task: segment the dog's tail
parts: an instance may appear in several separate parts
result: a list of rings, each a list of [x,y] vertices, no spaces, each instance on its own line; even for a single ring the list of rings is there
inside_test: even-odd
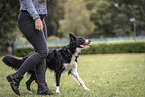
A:
[[[21,65],[22,65],[23,61],[22,59],[18,59],[12,56],[4,56],[2,59],[3,62],[8,66],[17,70],[17,68],[18,70]]]

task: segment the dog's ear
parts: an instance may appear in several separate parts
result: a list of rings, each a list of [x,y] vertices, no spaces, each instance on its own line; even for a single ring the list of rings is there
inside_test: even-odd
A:
[[[75,40],[76,38],[73,34],[69,33],[70,40]]]

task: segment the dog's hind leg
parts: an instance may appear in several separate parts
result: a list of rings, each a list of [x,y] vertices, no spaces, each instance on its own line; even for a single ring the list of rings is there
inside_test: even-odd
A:
[[[35,80],[37,84],[37,82],[35,74],[31,74],[30,78],[29,79],[26,83],[26,87],[27,87],[29,93],[32,93],[30,87],[31,83]]]

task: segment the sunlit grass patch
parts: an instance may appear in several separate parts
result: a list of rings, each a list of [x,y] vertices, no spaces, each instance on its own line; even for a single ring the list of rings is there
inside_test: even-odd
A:
[[[69,77],[67,73],[62,75],[60,85],[60,90],[61,94],[57,94],[52,97],[104,97],[145,97],[145,54],[100,54],[98,55],[81,55],[78,60],[78,72],[80,76],[86,85],[87,87],[91,89],[90,91],[86,91],[82,88],[84,87],[79,86],[77,82],[70,76]],[[1,65],[0,72],[0,97],[14,97],[16,96],[12,91],[8,82],[7,82],[5,77],[9,74],[15,72],[15,70],[13,70],[5,65],[0,61],[0,67]],[[25,77],[22,81],[20,85],[20,91],[22,96],[33,97],[38,97],[37,92],[37,84],[34,82],[32,83],[31,88],[33,92],[32,94],[28,93],[25,86],[25,82],[27,81],[29,75],[25,75]],[[54,73],[47,70],[46,75],[47,84],[51,90],[55,91],[54,82],[55,80]]]

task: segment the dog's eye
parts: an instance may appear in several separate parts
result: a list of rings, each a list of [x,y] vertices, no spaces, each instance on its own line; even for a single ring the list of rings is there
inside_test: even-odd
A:
[[[80,40],[84,40],[82,37]]]
[[[80,40],[81,45],[82,44],[86,41],[82,38]]]

